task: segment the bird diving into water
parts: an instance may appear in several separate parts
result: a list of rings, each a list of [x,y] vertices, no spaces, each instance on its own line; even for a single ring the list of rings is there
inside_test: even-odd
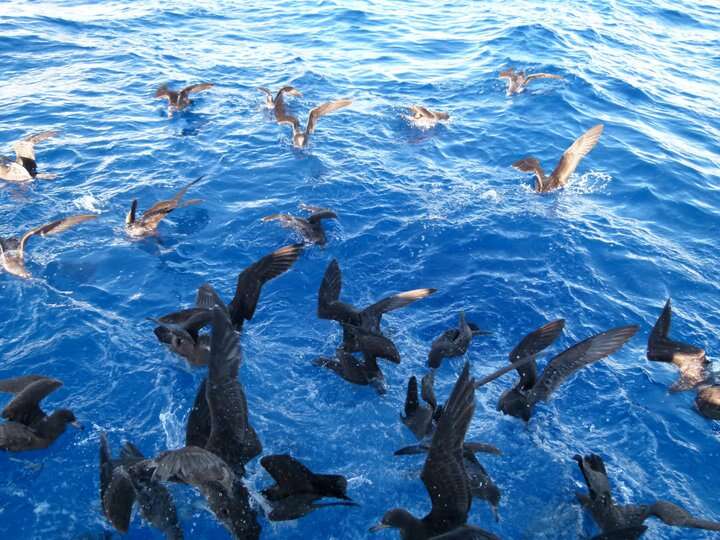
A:
[[[30,182],[36,178],[45,179],[51,179],[55,176],[51,174],[38,174],[35,150],[35,145],[38,143],[53,137],[57,135],[58,131],[47,131],[29,136],[13,143],[12,147],[17,157],[14,161],[4,157],[0,157],[0,179],[10,182],[19,183]]]
[[[550,175],[546,176],[544,170],[537,159],[533,157],[526,157],[511,164],[515,168],[524,172],[532,172],[536,175],[535,191],[543,193],[552,191],[565,186],[580,162],[596,145],[603,131],[603,125],[599,124],[591,128],[582,135],[565,151],[556,167]]]
[[[27,279],[31,277],[30,272],[26,269],[25,262],[25,246],[28,240],[34,236],[39,236],[43,237],[60,233],[69,229],[80,223],[87,221],[97,219],[96,215],[88,214],[83,215],[77,215],[57,220],[40,226],[30,230],[19,239],[15,237],[4,238],[0,238],[0,261],[5,271],[16,276]]]
[[[523,92],[531,81],[544,78],[549,79],[562,79],[562,76],[545,73],[537,73],[526,75],[524,71],[516,71],[513,67],[500,72],[498,76],[501,79],[506,79],[507,83],[507,96]]]

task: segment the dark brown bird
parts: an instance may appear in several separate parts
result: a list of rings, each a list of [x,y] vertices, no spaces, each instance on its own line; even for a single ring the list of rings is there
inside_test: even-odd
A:
[[[279,124],[286,124],[291,126],[293,130],[293,137],[292,135],[293,145],[297,148],[303,148],[308,144],[310,136],[315,130],[319,118],[339,109],[350,105],[353,101],[346,99],[326,103],[311,110],[309,116],[307,126],[303,132],[299,120],[285,111],[283,106],[277,107],[277,101],[275,107],[276,119]]]
[[[68,423],[81,430],[81,427],[72,411],[65,409],[59,409],[48,416],[39,406],[40,401],[62,386],[62,381],[37,375],[29,375],[8,379],[0,380],[0,391],[15,394],[12,400],[6,406],[0,415],[9,421],[0,425],[0,450],[16,452],[22,451],[44,449],[51,445],[59,436],[63,434]]]
[[[622,347],[639,330],[637,324],[617,328],[598,334],[578,343],[556,356],[548,363],[538,380],[534,361],[518,371],[521,379],[514,387],[501,395],[498,405],[498,411],[529,421],[536,404],[541,401],[548,401],[553,392],[577,371],[595,362],[612,354]],[[564,320],[557,320],[528,335],[511,354],[511,359],[528,356],[526,348],[531,348],[539,352],[555,340],[564,326]],[[537,343],[544,345],[541,349]]]
[[[401,414],[401,420],[412,432],[418,440],[422,440],[434,431],[436,416],[438,410],[438,406],[434,391],[434,370],[422,376],[420,396],[418,395],[418,389],[417,380],[415,376],[409,378],[404,409],[404,414]],[[421,405],[419,398],[420,397],[428,405]]]
[[[287,454],[263,456],[260,463],[276,483],[262,490],[262,494],[270,504],[272,508],[267,517],[272,521],[284,521],[298,519],[321,507],[334,506],[358,506],[346,495],[347,481],[343,476],[314,473],[299,461]],[[324,498],[340,498],[344,502],[320,503],[315,502]]]
[[[179,91],[175,91],[168,88],[167,84],[160,85],[155,94],[155,98],[167,98],[170,109],[182,110],[194,102],[189,97],[190,94],[197,93],[215,86],[211,83],[198,83],[200,84],[191,85],[184,88]]]
[[[649,360],[670,363],[674,364],[680,371],[680,379],[669,388],[673,392],[684,391],[694,388],[706,381],[708,375],[705,369],[708,363],[704,350],[689,344],[672,340],[669,336],[672,314],[671,300],[668,299],[661,314],[656,323],[648,339],[647,357]]]
[[[436,292],[436,289],[429,288],[417,289],[396,294],[385,298],[361,310],[339,300],[342,284],[342,274],[337,260],[333,259],[328,266],[325,273],[319,290],[318,309],[318,318],[338,321],[343,328],[343,349],[347,352],[367,352],[398,363],[400,358],[394,354],[397,350],[394,345],[390,348],[389,340],[382,335],[380,325],[383,314],[409,305]],[[382,346],[378,348],[387,350],[386,356],[377,349],[370,351],[366,350],[369,343]],[[376,336],[375,340],[370,338]]]
[[[720,385],[709,385],[699,388],[695,401],[698,412],[709,419],[720,420]]]
[[[182,208],[202,202],[201,200],[197,199],[188,200],[181,204],[182,199],[190,188],[204,177],[204,175],[194,180],[181,189],[173,198],[157,202],[139,218],[136,215],[138,202],[136,198],[132,201],[131,208],[126,217],[126,232],[132,237],[139,238],[157,234],[157,228],[161,221],[170,213],[178,208]]]
[[[28,240],[34,236],[39,236],[43,237],[60,233],[65,231],[80,223],[90,220],[94,220],[98,217],[90,214],[72,216],[54,221],[37,227],[24,234],[19,240],[15,237],[4,238],[0,238],[0,261],[5,271],[16,276],[27,279],[31,277],[25,266],[25,246]]]
[[[442,334],[432,342],[431,348],[428,359],[429,367],[434,369],[440,367],[443,358],[449,358],[462,356],[466,353],[472,339],[475,335],[487,335],[490,333],[481,330],[478,326],[473,323],[466,321],[464,312],[460,312],[458,328],[449,329]]]
[[[614,503],[610,488],[610,484],[603,461],[598,455],[592,454],[585,456],[574,455],[588,487],[588,493],[577,493],[576,496],[583,507],[589,510],[594,520],[601,529],[603,534],[600,538],[632,540],[639,538],[646,530],[644,523],[649,517],[657,517],[667,525],[716,531],[720,531],[720,523],[712,521],[696,518],[680,507],[672,503],[660,500],[651,504],[639,505],[618,505]]]
[[[38,143],[53,137],[57,135],[58,131],[47,131],[28,136],[14,143],[12,147],[16,155],[14,162],[4,157],[0,157],[0,179],[10,182],[21,183],[29,182],[37,178],[43,178],[50,179],[55,177],[51,174],[38,174],[35,150],[35,145]]]
[[[357,360],[353,354],[344,351],[342,347],[336,350],[335,358],[321,357],[314,360],[313,364],[317,366],[326,368],[335,373],[345,380],[354,384],[373,387],[380,395],[387,393],[384,375],[377,363],[377,356],[363,352],[363,361]]]
[[[432,111],[420,105],[413,105],[409,107],[412,114],[410,115],[406,115],[405,118],[418,128],[423,129],[428,129],[436,126],[438,122],[450,119],[448,113],[436,111]]]
[[[100,433],[100,496],[104,514],[113,526],[121,533],[128,533],[133,506],[137,502],[142,516],[147,522],[164,533],[168,540],[183,540],[183,532],[179,524],[176,509],[171,495],[162,484],[133,466],[145,460],[141,452],[131,443],[125,443],[118,458],[113,459],[106,434]]]
[[[510,68],[499,73],[499,79],[507,79],[507,95],[517,94],[523,92],[529,83],[533,80],[544,78],[557,79],[562,79],[562,77],[558,75],[543,73],[537,73],[526,75],[524,71],[517,71],[513,68]]]
[[[279,221],[282,226],[294,230],[302,236],[307,243],[324,246],[327,241],[325,232],[322,226],[322,221],[328,219],[337,219],[337,214],[333,211],[328,209],[304,205],[300,208],[311,213],[307,218],[299,217],[287,214],[273,214],[262,218],[262,222],[275,221]]]
[[[432,505],[431,512],[420,520],[404,509],[398,508],[387,511],[379,523],[369,530],[375,532],[388,528],[398,528],[402,540],[425,540],[445,538],[460,540],[480,539],[487,540],[497,540],[496,536],[477,527],[467,524],[468,515],[472,502],[472,495],[463,456],[463,441],[475,410],[474,393],[475,385],[469,374],[469,364],[466,363],[455,385],[433,436],[429,451],[421,474],[421,478],[430,497]]]
[[[545,172],[537,159],[533,157],[527,157],[513,163],[513,167],[524,172],[532,172],[536,175],[535,192],[548,192],[565,186],[569,178],[574,172],[582,158],[590,152],[597,143],[603,131],[603,125],[599,124],[591,128],[578,138],[563,154],[558,164],[549,177],[545,176]]]

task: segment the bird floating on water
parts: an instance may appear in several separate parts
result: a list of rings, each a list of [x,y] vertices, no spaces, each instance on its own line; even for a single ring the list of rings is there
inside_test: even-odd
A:
[[[263,468],[268,472],[276,483],[263,489],[261,493],[270,504],[272,508],[267,517],[272,521],[284,521],[297,519],[306,515],[318,508],[333,506],[358,506],[346,495],[347,485],[347,480],[341,475],[315,473],[289,454],[263,456],[260,462]],[[343,502],[316,503],[323,498],[339,498]]]
[[[459,323],[457,328],[447,330],[432,342],[431,348],[428,358],[429,366],[434,369],[440,367],[443,358],[449,358],[462,356],[466,353],[472,339],[475,335],[487,335],[490,333],[481,330],[478,326],[473,323],[466,321],[465,314],[462,310],[459,315]]]
[[[292,141],[295,148],[303,148],[308,144],[310,136],[315,130],[319,118],[332,112],[350,105],[352,101],[348,99],[342,99],[335,101],[326,103],[311,110],[309,116],[306,128],[303,130],[297,117],[291,115],[287,113],[282,105],[278,107],[276,100],[275,111],[277,123],[290,125],[293,130]]]
[[[22,183],[31,181],[37,178],[53,179],[55,175],[49,174],[38,174],[35,150],[35,144],[56,136],[58,131],[46,131],[34,135],[28,136],[14,143],[12,147],[16,155],[15,162],[0,156],[0,179],[10,182]]]
[[[524,71],[516,71],[513,67],[500,72],[498,76],[501,79],[506,79],[507,83],[507,95],[517,94],[523,92],[527,86],[531,81],[543,78],[556,79],[562,79],[562,76],[545,73],[534,73],[527,76]]]
[[[532,172],[536,175],[535,192],[548,192],[565,186],[581,160],[586,155],[595,147],[603,131],[603,125],[599,124],[591,128],[578,138],[563,154],[558,164],[548,178],[538,160],[533,157],[526,157],[511,164],[515,168],[524,172]]]
[[[657,517],[668,525],[691,528],[720,531],[720,523],[712,521],[696,518],[682,508],[672,503],[660,500],[651,504],[637,505],[617,505],[613,500],[608,476],[602,459],[597,455],[592,454],[584,456],[575,455],[573,459],[578,463],[588,488],[588,493],[576,493],[577,498],[584,508],[589,510],[594,520],[604,533],[594,539],[634,540],[640,538],[647,528],[643,523],[650,517]]]
[[[88,214],[72,216],[54,221],[37,227],[27,232],[19,239],[15,237],[0,238],[0,261],[5,271],[16,276],[27,279],[31,277],[31,275],[25,266],[25,246],[28,240],[34,236],[39,236],[43,237],[60,233],[67,230],[80,223],[87,221],[97,219],[96,215]]]
[[[432,111],[421,105],[413,105],[408,108],[411,112],[410,116],[405,114],[405,118],[415,126],[421,129],[429,129],[436,126],[440,121],[447,121],[449,118],[449,114],[444,112]]]
[[[137,217],[137,211],[138,199],[132,201],[131,208],[126,217],[125,229],[128,235],[135,238],[140,238],[157,234],[157,229],[161,221],[170,213],[176,209],[198,204],[202,202],[200,199],[193,199],[186,201],[181,204],[182,199],[190,187],[202,179],[204,175],[194,180],[181,189],[173,198],[157,202],[149,209],[143,213],[141,217]]]
[[[322,226],[322,221],[328,219],[337,219],[337,214],[333,211],[329,209],[301,204],[300,208],[311,213],[307,218],[294,216],[289,214],[274,214],[266,216],[262,218],[262,222],[279,221],[283,227],[290,228],[296,231],[301,235],[307,243],[324,246],[327,241],[325,232]]]
[[[181,110],[192,104],[193,102],[189,97],[190,94],[201,92],[214,86],[212,83],[201,83],[197,84],[191,85],[177,91],[169,89],[167,84],[160,85],[155,94],[155,98],[163,98],[167,99],[169,108],[172,110]]]
[[[64,433],[68,424],[79,429],[83,429],[70,409],[59,409],[48,415],[41,409],[39,403],[50,394],[62,386],[61,380],[35,375],[27,375],[8,379],[0,380],[0,392],[7,392],[15,395],[2,411],[1,416],[9,421],[0,425],[0,450],[15,452],[43,449],[51,445],[58,437]]]

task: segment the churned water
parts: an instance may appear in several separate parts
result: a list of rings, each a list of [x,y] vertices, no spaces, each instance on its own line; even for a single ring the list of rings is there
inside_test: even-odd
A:
[[[468,438],[497,445],[504,455],[481,458],[503,493],[498,524],[486,503],[475,501],[468,520],[508,539],[587,539],[598,530],[574,499],[584,486],[572,454],[595,451],[605,457],[620,503],[668,499],[708,518],[720,520],[720,427],[692,411],[693,393],[668,394],[676,370],[645,360],[646,338],[668,295],[675,301],[675,334],[708,350],[711,360],[720,348],[720,196],[718,144],[720,137],[720,6],[713,0],[643,0],[436,2],[432,1],[192,2],[36,2],[5,0],[0,6],[0,145],[7,156],[12,142],[29,133],[58,128],[60,135],[37,146],[39,166],[57,179],[0,188],[0,236],[15,234],[60,216],[94,211],[100,218],[57,237],[29,241],[30,282],[0,275],[0,377],[39,373],[60,378],[65,385],[45,401],[45,408],[71,407],[86,429],[68,431],[47,450],[0,456],[0,536],[13,539],[98,538],[112,531],[99,510],[98,433],[106,430],[114,447],[129,439],[148,455],[182,445],[186,418],[204,370],[192,370],[157,343],[147,318],[192,305],[196,288],[208,280],[229,300],[237,273],[259,257],[297,238],[260,217],[279,211],[296,212],[300,202],[333,208],[341,219],[328,223],[329,245],[307,249],[292,271],[265,287],[255,319],[244,326],[242,374],[252,420],[267,453],[291,452],[315,470],[345,474],[358,508],[324,508],[297,522],[273,524],[262,517],[263,539],[361,539],[387,508],[401,505],[422,516],[431,505],[418,475],[423,458],[395,458],[391,452],[414,441],[399,419],[407,378],[424,373],[430,341],[455,322],[459,309],[493,335],[474,341],[466,357],[478,377],[506,364],[508,351],[524,334],[553,318],[567,318],[567,329],[554,350],[611,327],[638,322],[643,328],[622,351],[580,373],[525,425],[494,410],[499,395],[512,384],[513,374],[480,390]],[[389,392],[380,398],[370,387],[356,387],[311,364],[316,355],[332,353],[341,336],[336,324],[316,318],[317,291],[325,266],[336,257],[343,270],[343,297],[361,306],[393,292],[420,287],[438,287],[436,295],[386,317],[385,327],[402,352],[401,365],[384,364]],[[293,84],[304,93],[288,105],[304,121],[311,106],[348,96],[354,105],[322,119],[308,150],[292,149],[288,128],[274,123],[255,87]],[[549,169],[580,132],[604,122],[604,136],[562,191],[541,196],[532,192],[532,178],[509,167],[518,158],[533,154]],[[204,203],[175,212],[161,226],[158,240],[128,241],[123,232],[124,215],[136,196],[143,210],[201,174],[207,175],[189,194]],[[173,488],[187,538],[227,538],[194,490]],[[189,110],[169,118],[164,103],[152,98],[159,83],[183,84],[214,81]],[[535,82],[525,93],[508,98],[497,72],[508,65],[562,74],[564,80]],[[450,112],[451,121],[428,132],[412,128],[401,116],[413,102]],[[647,539],[715,538],[713,533],[664,527],[652,521]],[[436,376],[438,398],[445,401],[463,363],[447,360]],[[256,460],[250,463],[247,482],[255,493],[270,480]],[[128,539],[162,538],[135,516]]]

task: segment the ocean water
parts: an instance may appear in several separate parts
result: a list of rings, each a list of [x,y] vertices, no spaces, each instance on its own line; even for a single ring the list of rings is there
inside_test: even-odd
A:
[[[675,370],[645,359],[646,338],[668,295],[675,303],[674,334],[717,355],[720,348],[720,98],[720,6],[715,0],[642,0],[435,2],[428,1],[196,2],[34,2],[6,0],[0,4],[0,147],[9,156],[12,142],[28,133],[59,128],[60,135],[37,146],[40,168],[58,177],[26,186],[0,185],[0,235],[7,236],[71,213],[97,212],[100,219],[59,236],[29,241],[30,282],[0,274],[0,378],[35,372],[63,379],[65,385],[45,400],[45,409],[72,408],[86,429],[68,431],[46,451],[0,455],[0,538],[118,538],[99,510],[98,433],[106,430],[114,447],[129,439],[148,455],[182,445],[186,418],[204,370],[192,370],[155,340],[149,318],[191,305],[198,285],[209,281],[229,300],[237,273],[262,255],[297,240],[291,232],[259,219],[272,212],[297,212],[299,202],[334,208],[340,221],[328,223],[329,244],[307,249],[292,271],[265,286],[255,319],[246,325],[241,340],[244,359],[240,375],[265,453],[290,452],[316,471],[347,475],[350,495],[361,507],[322,509],[299,521],[274,524],[261,517],[263,539],[361,539],[387,509],[401,505],[422,516],[431,505],[419,477],[422,457],[394,458],[393,451],[414,441],[399,419],[408,377],[425,373],[430,341],[455,322],[459,310],[493,335],[475,340],[466,356],[476,377],[505,365],[508,352],[525,333],[558,316],[567,319],[566,331],[551,352],[611,327],[638,322],[642,331],[621,351],[581,372],[537,410],[529,425],[494,410],[499,395],[514,382],[512,374],[477,391],[477,411],[467,438],[497,445],[504,455],[480,458],[503,493],[497,524],[486,502],[475,501],[468,520],[508,539],[590,539],[598,530],[574,499],[584,487],[572,454],[596,451],[605,458],[619,503],[667,499],[710,519],[720,520],[720,425],[693,412],[694,393],[668,394]],[[341,336],[336,324],[316,318],[317,291],[325,266],[336,257],[343,271],[343,298],[360,305],[412,287],[437,287],[438,294],[386,317],[384,328],[400,347],[401,365],[384,364],[389,393],[380,398],[371,388],[354,386],[311,364],[316,355],[332,353]],[[348,96],[354,105],[321,119],[309,149],[292,149],[288,128],[274,123],[255,87],[293,84],[304,93],[288,105],[303,120],[313,105]],[[599,144],[582,162],[565,190],[542,196],[532,192],[532,178],[509,167],[518,158],[535,154],[548,171],[577,135],[599,122],[606,126]],[[123,233],[124,216],[135,197],[143,210],[203,173],[206,177],[188,194],[203,204],[177,211],[161,224],[159,238],[132,242]],[[191,489],[172,487],[187,538],[227,538],[227,534]],[[153,93],[159,83],[183,84],[214,81],[188,111],[171,116]],[[562,74],[563,81],[538,81],[522,94],[508,98],[496,72],[510,66]],[[451,113],[451,122],[426,132],[411,127],[401,116],[413,102]],[[651,520],[646,539],[715,539],[714,533],[670,528]],[[464,361],[446,360],[436,376],[437,397],[444,402]],[[246,480],[255,494],[270,481],[255,459]],[[135,516],[127,539],[163,538]]]

